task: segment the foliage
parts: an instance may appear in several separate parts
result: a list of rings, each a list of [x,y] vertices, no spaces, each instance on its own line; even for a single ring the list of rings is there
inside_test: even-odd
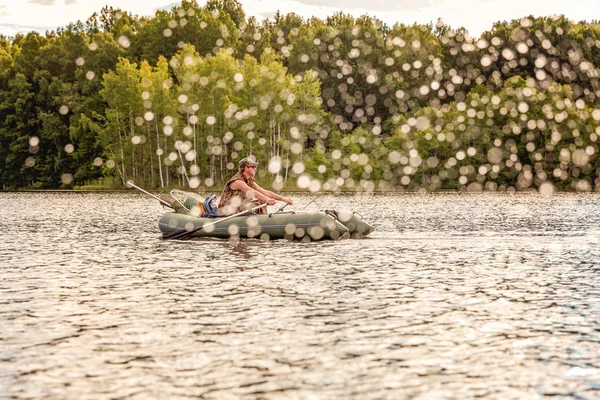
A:
[[[188,187],[208,190],[223,183],[235,171],[238,159],[251,155],[263,162],[257,179],[278,190],[292,186],[310,190],[532,190],[596,190],[600,185],[597,162],[600,109],[600,24],[570,21],[562,16],[501,21],[475,39],[463,27],[455,30],[439,22],[435,25],[387,26],[369,15],[357,18],[337,12],[324,20],[279,14],[262,22],[247,16],[237,0],[210,0],[202,7],[194,0],[186,0],[168,10],[160,10],[152,17],[141,17],[107,6],[87,20],[41,35],[34,32],[0,40],[0,183],[3,188],[65,188],[89,185],[123,186],[129,178],[148,187]]]

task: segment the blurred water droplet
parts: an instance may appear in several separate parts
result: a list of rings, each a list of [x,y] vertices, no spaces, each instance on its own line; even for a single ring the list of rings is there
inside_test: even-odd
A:
[[[490,164],[498,164],[502,162],[503,158],[503,150],[497,147],[494,147],[489,150],[488,151],[487,155],[487,159]]]
[[[305,170],[305,166],[304,163],[300,162],[297,162],[293,164],[292,168],[292,172],[298,175],[302,174]]]
[[[512,49],[506,48],[502,50],[502,55],[505,59],[509,61],[514,59],[515,57],[515,53],[511,50]]]
[[[586,165],[589,161],[589,156],[584,149],[577,149],[571,154],[572,161],[575,165],[580,166]]]
[[[516,50],[520,53],[523,54],[527,53],[529,51],[529,47],[526,43],[522,42],[520,42],[515,45]]]
[[[487,67],[491,65],[492,63],[492,59],[489,55],[485,55],[481,58],[480,62],[482,66]]]
[[[61,178],[62,183],[66,185],[71,184],[73,180],[73,176],[71,174],[67,173],[66,173],[62,175]]]
[[[592,190],[592,187],[589,181],[585,179],[581,179],[576,182],[575,189],[577,191],[583,192],[587,192]]]
[[[420,130],[425,130],[429,128],[430,124],[430,122],[428,118],[424,116],[419,116],[416,120],[415,127]]]
[[[301,189],[305,189],[308,188],[311,182],[311,178],[307,175],[302,175],[298,177],[296,186]]]
[[[130,47],[130,41],[128,37],[124,35],[123,35],[119,37],[117,41],[119,45],[120,45],[124,48],[126,48]]]
[[[399,163],[402,156],[400,152],[393,150],[395,151],[391,151],[388,156],[388,160],[393,164],[397,164]]]
[[[290,148],[293,154],[301,154],[303,150],[303,148],[302,144],[298,143],[293,143]]]
[[[312,179],[309,184],[308,187],[309,191],[312,192],[318,192],[321,188],[321,181],[317,179]]]
[[[280,157],[276,156],[271,158],[268,164],[268,171],[272,174],[278,174],[281,170],[282,166],[282,162]]]
[[[539,187],[539,191],[540,195],[546,196],[550,196],[554,194],[555,190],[555,186],[550,182],[546,181],[546,182],[541,183]]]
[[[467,192],[475,193],[482,192],[483,190],[483,186],[481,183],[477,182],[471,182],[467,187]]]
[[[194,177],[189,180],[189,186],[191,189],[195,189],[199,187],[200,185],[200,180],[198,177]]]

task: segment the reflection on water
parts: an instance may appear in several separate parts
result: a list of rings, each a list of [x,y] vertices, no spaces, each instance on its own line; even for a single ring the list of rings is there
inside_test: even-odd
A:
[[[163,209],[154,201],[139,194],[31,193],[0,193],[0,377],[0,394],[16,398],[184,398],[456,398],[596,398],[600,396],[600,197],[592,194],[569,194],[545,198],[532,194],[321,196],[306,209],[348,208],[358,211],[377,228],[369,239],[311,243],[247,240],[236,244],[221,240],[161,242],[156,223]],[[309,195],[294,196],[297,209],[313,200]]]

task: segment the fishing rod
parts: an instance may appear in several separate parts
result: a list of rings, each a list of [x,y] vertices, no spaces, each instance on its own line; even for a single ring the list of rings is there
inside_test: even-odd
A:
[[[156,196],[137,186],[131,181],[127,181],[127,186],[134,188],[147,195],[159,201],[161,204],[170,208],[173,208],[171,204],[170,204],[166,201]]]
[[[305,209],[316,200],[323,195],[321,194],[320,194],[317,196],[307,204],[301,209],[298,211],[303,211]]]

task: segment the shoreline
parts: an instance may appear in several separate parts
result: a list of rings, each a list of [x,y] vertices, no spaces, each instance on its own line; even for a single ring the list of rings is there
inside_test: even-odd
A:
[[[336,191],[321,191],[313,192],[306,190],[282,190],[277,193],[300,194],[325,195],[391,195],[414,194],[485,194],[500,193],[509,195],[516,194],[539,194],[539,190],[533,189],[516,191],[492,191],[486,190],[474,192],[453,189],[441,190],[434,190],[406,189],[404,190],[390,190],[386,191],[376,190],[367,192],[363,191],[342,190]],[[137,193],[136,189],[0,189],[0,194],[5,193]],[[551,194],[595,194],[600,193],[600,188],[596,190],[584,191],[576,191],[556,190]],[[153,193],[168,193],[171,189],[148,189],[147,191]],[[193,193],[215,193],[215,191],[205,190],[188,190],[187,191]]]

